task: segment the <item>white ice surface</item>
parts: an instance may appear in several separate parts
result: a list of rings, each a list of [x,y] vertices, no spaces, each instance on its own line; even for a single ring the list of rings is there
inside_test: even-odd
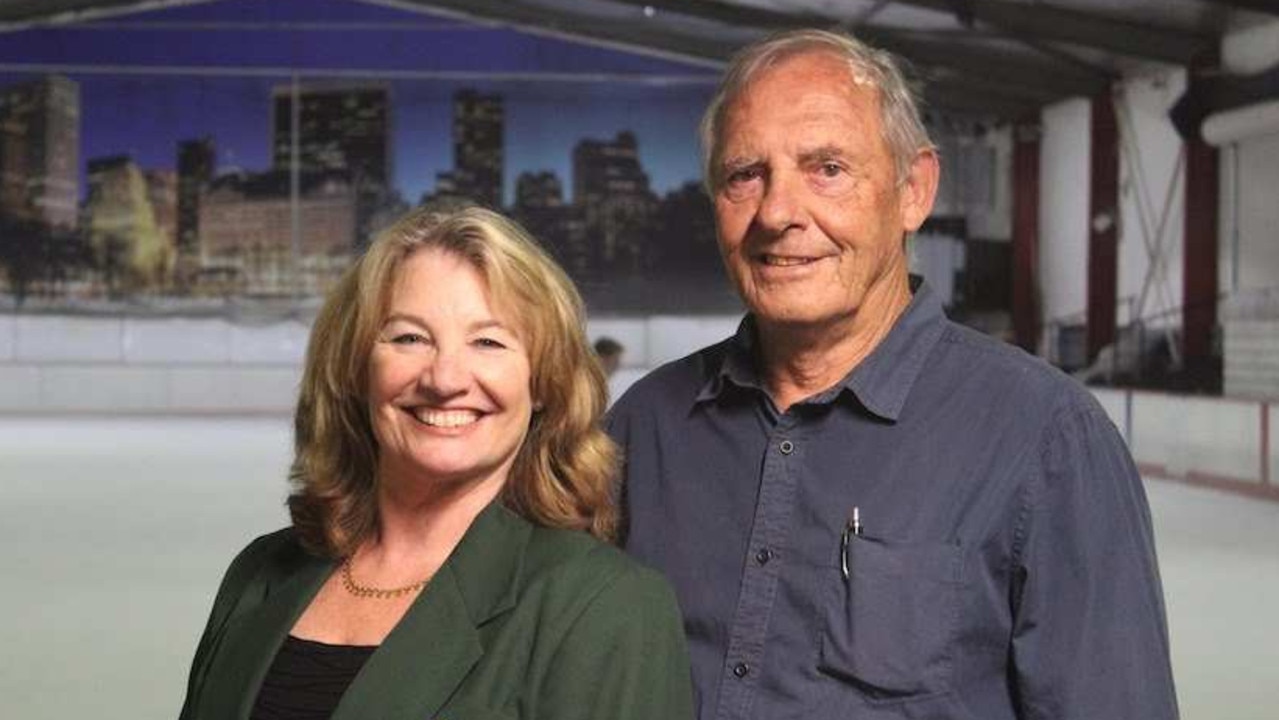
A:
[[[290,430],[286,418],[207,418],[119,419],[0,418],[0,717],[28,720],[80,717],[135,719],[176,717],[183,695],[189,661],[220,577],[230,557],[251,538],[286,524],[284,479],[290,455]],[[1159,481],[1147,482],[1156,527],[1182,715],[1185,720],[1271,720],[1279,704],[1279,505]]]

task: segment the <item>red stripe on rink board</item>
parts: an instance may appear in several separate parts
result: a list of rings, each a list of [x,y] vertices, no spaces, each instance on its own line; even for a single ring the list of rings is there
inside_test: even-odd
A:
[[[1260,476],[1262,484],[1267,486],[1271,485],[1270,470],[1270,456],[1269,403],[1264,402],[1260,404],[1260,431],[1261,459]]]
[[[1167,480],[1198,487],[1214,489],[1254,498],[1279,502],[1279,487],[1271,484],[1251,480],[1194,471],[1183,473],[1171,473],[1166,466],[1156,463],[1137,462],[1136,467],[1142,476],[1154,479]]]

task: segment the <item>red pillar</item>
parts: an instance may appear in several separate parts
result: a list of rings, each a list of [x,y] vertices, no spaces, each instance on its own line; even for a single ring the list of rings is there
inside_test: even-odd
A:
[[[1188,381],[1197,389],[1215,388],[1217,372],[1211,344],[1217,316],[1218,278],[1218,247],[1219,170],[1218,151],[1197,137],[1186,140],[1186,167],[1183,268],[1183,354]]]
[[[1030,352],[1036,352],[1040,335],[1038,261],[1040,130],[1038,120],[1018,122],[1013,129],[1013,185],[1012,280],[1011,316],[1016,344]]]
[[[1108,92],[1093,98],[1091,105],[1092,126],[1091,130],[1089,230],[1087,288],[1087,325],[1086,330],[1088,361],[1092,361],[1100,350],[1115,339],[1116,325],[1119,203],[1119,144],[1117,120],[1112,98]]]

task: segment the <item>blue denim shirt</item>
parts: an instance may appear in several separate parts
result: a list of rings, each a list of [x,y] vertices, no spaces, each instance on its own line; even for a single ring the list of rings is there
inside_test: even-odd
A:
[[[936,297],[923,284],[882,344],[837,385],[778,413],[754,371],[753,322],[744,319],[736,336],[658,369],[620,397],[609,419],[610,432],[625,450],[623,493],[626,547],[637,558],[663,571],[676,588],[685,620],[700,719],[862,718],[1160,720],[1177,717],[1164,612],[1148,507],[1140,479],[1114,425],[1084,388],[1035,358],[947,320]],[[846,532],[855,507],[861,534]]]

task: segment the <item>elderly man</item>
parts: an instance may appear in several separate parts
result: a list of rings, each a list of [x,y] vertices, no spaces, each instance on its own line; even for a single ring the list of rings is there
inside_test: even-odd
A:
[[[656,370],[620,399],[609,424],[625,453],[626,548],[674,581],[685,617],[701,719],[853,718],[1163,720],[1177,715],[1150,518],[1141,483],[1117,432],[1100,407],[1074,382],[1023,352],[951,323],[927,285],[910,276],[904,241],[931,212],[940,164],[901,74],[890,57],[839,34],[802,30],[752,45],[735,59],[703,120],[707,186],[712,193],[724,263],[750,311],[734,337]]]

